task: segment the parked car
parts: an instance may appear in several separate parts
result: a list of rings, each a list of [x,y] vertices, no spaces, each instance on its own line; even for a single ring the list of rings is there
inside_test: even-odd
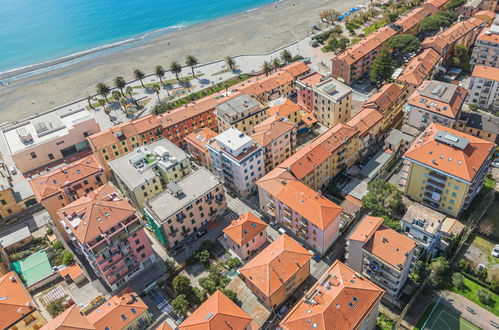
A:
[[[492,165],[494,167],[499,168],[499,162],[492,162],[491,166]]]
[[[196,240],[196,236],[194,235],[192,235],[188,237],[185,241],[188,245],[189,244],[195,241]]]
[[[187,248],[184,246],[180,246],[178,247],[177,247],[172,250],[172,254],[175,255],[176,255],[184,251]]]
[[[279,319],[283,318],[288,308],[286,305],[283,305],[280,309],[278,313],[277,312],[277,316]]]
[[[493,255],[491,256],[498,258],[499,256],[499,244],[496,244],[492,250],[491,254]]]
[[[207,230],[205,229],[204,229],[197,231],[196,234],[198,237],[201,237],[205,235],[206,233],[207,235]]]
[[[16,175],[17,174],[17,170],[15,166],[10,166],[9,168],[9,172],[13,175]]]

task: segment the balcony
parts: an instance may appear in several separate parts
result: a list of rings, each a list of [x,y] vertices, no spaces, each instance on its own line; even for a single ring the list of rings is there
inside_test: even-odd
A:
[[[440,182],[445,183],[447,179],[447,177],[443,175],[433,171],[430,171],[429,173],[429,177],[435,180]]]
[[[168,235],[172,237],[175,237],[179,230],[177,229],[174,230],[169,232]]]
[[[428,178],[427,183],[432,186],[440,189],[441,190],[445,187],[445,183],[440,182],[436,180],[430,179],[429,180]]]

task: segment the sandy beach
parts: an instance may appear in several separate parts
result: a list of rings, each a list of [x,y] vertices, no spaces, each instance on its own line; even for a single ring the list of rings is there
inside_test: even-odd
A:
[[[167,68],[172,59],[183,63],[186,54],[195,55],[201,63],[223,58],[228,55],[266,53],[289,43],[303,39],[319,19],[319,13],[326,9],[345,11],[358,4],[366,4],[367,0],[344,1],[340,0],[286,0],[251,11],[191,26],[182,30],[170,33],[133,48],[92,60],[83,62],[14,82],[10,87],[0,87],[0,104],[1,122],[17,120],[55,107],[83,97],[88,93],[95,93],[94,87],[97,82],[102,81],[112,84],[112,79],[120,75],[131,81],[133,69],[139,68],[147,74],[151,73],[155,65],[160,64]]]

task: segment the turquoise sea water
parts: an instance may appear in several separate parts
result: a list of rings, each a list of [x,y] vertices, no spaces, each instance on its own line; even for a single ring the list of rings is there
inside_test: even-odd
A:
[[[53,60],[65,56],[129,39],[144,36],[148,32],[166,28],[173,28],[189,25],[252,9],[276,0],[107,0],[0,0],[0,73],[16,68]]]

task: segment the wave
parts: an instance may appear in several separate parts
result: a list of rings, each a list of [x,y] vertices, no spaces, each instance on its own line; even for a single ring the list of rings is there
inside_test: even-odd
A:
[[[8,84],[16,80],[28,77],[55,69],[65,67],[82,61],[88,59],[110,54],[113,52],[130,48],[144,42],[158,37],[165,34],[185,28],[189,24],[181,24],[149,31],[137,36],[120,41],[92,48],[84,51],[78,52],[51,60],[34,64],[16,68],[1,72],[0,73],[0,83],[4,84]]]

